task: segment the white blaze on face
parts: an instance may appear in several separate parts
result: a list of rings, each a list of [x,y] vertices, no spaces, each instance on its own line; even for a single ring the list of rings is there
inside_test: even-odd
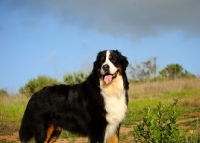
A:
[[[108,84],[112,81],[113,75],[114,74],[116,73],[117,69],[110,60],[109,58],[110,54],[110,53],[109,49],[106,53],[106,59],[104,63],[102,64],[100,72],[101,72],[101,76],[102,75],[108,74],[104,77],[104,81]],[[105,66],[107,64],[109,67],[109,73],[106,73],[103,68],[104,64]]]

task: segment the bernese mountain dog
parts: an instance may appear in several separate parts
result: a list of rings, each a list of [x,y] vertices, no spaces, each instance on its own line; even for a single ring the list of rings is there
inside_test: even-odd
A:
[[[19,132],[20,142],[25,143],[34,137],[36,143],[50,143],[55,142],[62,130],[67,130],[73,133],[89,137],[89,143],[119,143],[119,134],[120,126],[126,114],[128,101],[128,92],[129,84],[127,79],[126,70],[128,63],[127,58],[121,54],[118,50],[106,50],[98,53],[96,60],[93,65],[93,69],[87,80],[80,84],[68,85],[57,85],[46,87],[34,94],[32,96],[29,101],[24,114]]]

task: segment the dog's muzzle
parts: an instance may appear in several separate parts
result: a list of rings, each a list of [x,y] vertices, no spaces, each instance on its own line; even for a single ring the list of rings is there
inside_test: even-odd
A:
[[[103,75],[103,79],[106,84],[108,84],[112,82],[115,77],[116,79],[118,72],[117,70],[114,74],[106,73],[107,74]]]

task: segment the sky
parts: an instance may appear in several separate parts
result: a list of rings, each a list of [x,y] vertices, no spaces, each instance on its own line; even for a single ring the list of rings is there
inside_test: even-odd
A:
[[[157,57],[157,64],[160,70],[164,68],[169,64],[178,63],[191,73],[200,76],[200,1],[198,0],[111,0],[102,0],[100,1],[92,0],[16,0],[0,0],[0,89],[6,89],[8,92],[15,93],[31,79],[36,78],[40,75],[45,75],[56,79],[62,82],[64,74],[79,71],[90,71],[96,58],[98,52],[104,50],[118,49],[122,54],[128,58],[129,63],[133,65],[147,60],[152,57]]]

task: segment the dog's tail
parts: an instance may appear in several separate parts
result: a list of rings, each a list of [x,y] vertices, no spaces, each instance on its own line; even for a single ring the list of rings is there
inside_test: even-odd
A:
[[[33,133],[31,131],[31,127],[30,123],[29,114],[27,110],[27,108],[22,119],[22,121],[19,132],[19,138],[21,142],[22,143],[26,143],[33,137]]]

